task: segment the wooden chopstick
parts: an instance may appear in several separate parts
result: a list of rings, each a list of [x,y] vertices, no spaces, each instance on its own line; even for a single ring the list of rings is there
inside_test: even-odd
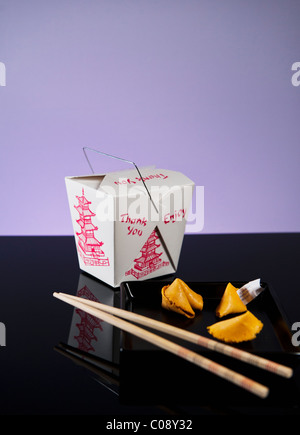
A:
[[[234,347],[183,329],[134,313],[97,302],[81,298],[71,295],[65,295],[75,300],[79,300],[90,306],[142,325],[177,337],[209,349],[226,355],[233,358],[237,359],[286,378],[290,378],[293,374],[293,370],[291,368],[259,356],[250,353]],[[59,293],[64,295],[64,293]]]
[[[87,304],[85,299],[80,298],[76,299],[65,294],[54,292],[53,296],[65,302],[109,323],[114,326],[126,331],[136,336],[178,356],[230,382],[262,398],[266,398],[269,393],[269,388],[249,378],[208,359],[186,348],[153,333],[128,322],[109,313]]]

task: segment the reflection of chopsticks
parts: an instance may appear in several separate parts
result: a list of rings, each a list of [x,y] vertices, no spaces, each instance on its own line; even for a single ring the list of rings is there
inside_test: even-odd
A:
[[[55,348],[55,350],[64,352],[68,354],[68,356],[73,357],[82,364],[86,363],[89,367],[93,367],[104,371],[111,374],[113,373],[119,377],[119,364],[112,362],[93,354],[86,352],[74,347],[64,343],[59,343]]]
[[[62,343],[61,343],[53,349],[57,351],[62,355],[66,356],[72,360],[77,364],[89,370],[97,376],[97,380],[101,382],[104,386],[108,388],[115,393],[116,393],[113,387],[119,387],[119,378],[118,369],[116,365],[110,362],[94,356],[92,355],[81,352],[77,349]]]
[[[262,398],[266,398],[269,392],[267,387],[202,356],[197,353],[146,330],[121,319],[115,316],[122,317],[144,325],[190,341],[193,336],[193,342],[218,351],[239,359],[259,366],[265,369],[269,369],[273,372],[290,377],[292,373],[291,369],[282,366],[277,370],[277,364],[267,360],[263,360],[259,362],[250,353],[246,360],[246,353],[226,345],[221,344],[205,338],[154,320],[143,316],[103,304],[74,296],[56,292],[52,295],[61,300],[85,311],[96,317],[132,334],[137,336],[157,346],[197,365],[237,385]],[[227,348],[231,348],[229,352]]]

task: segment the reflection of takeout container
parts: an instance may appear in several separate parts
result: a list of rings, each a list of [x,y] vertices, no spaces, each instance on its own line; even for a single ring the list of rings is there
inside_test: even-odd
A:
[[[118,287],[122,281],[142,280],[157,277],[175,272],[178,264],[188,213],[191,202],[194,185],[192,181],[181,173],[169,170],[146,167],[141,172],[134,169],[125,171],[111,172],[104,175],[94,175],[70,177],[66,177],[66,185],[80,268],[88,273],[114,287]]]
[[[89,354],[111,363],[118,363],[119,359],[119,332],[110,324],[92,316],[80,309],[74,309],[68,340],[68,344],[72,349],[77,349],[84,354]],[[118,293],[105,284],[98,281],[84,274],[80,274],[76,296],[111,306],[118,305]]]

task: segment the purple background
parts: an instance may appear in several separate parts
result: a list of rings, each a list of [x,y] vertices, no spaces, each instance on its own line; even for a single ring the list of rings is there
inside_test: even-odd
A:
[[[300,87],[292,85],[292,63],[300,61],[300,2],[289,0],[222,1],[212,0],[0,0],[0,61],[6,65],[6,86],[0,87],[0,114],[1,148],[0,162],[1,192],[1,235],[36,234],[73,234],[64,182],[65,175],[79,175],[91,173],[81,148],[88,146],[135,161],[140,166],[154,164],[160,168],[180,170],[205,189],[205,221],[203,233],[284,232],[300,230],[299,172],[300,104]],[[101,164],[95,163],[96,169],[102,172]]]

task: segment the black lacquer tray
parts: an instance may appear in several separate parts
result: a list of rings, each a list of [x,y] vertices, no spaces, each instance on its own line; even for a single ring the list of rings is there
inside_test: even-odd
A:
[[[124,402],[155,403],[206,404],[240,406],[244,405],[265,406],[281,401],[285,394],[287,406],[298,406],[298,398],[294,395],[293,379],[286,379],[212,351],[166,335],[163,336],[179,343],[213,360],[245,375],[269,387],[270,393],[267,399],[261,399],[242,389],[198,367],[152,345],[124,331],[121,335],[120,368],[120,397]],[[227,282],[186,282],[194,291],[202,295],[204,302],[203,312],[196,314],[195,319],[188,319],[178,314],[164,310],[161,306],[161,290],[163,286],[172,282],[174,278],[166,280],[155,280],[139,282],[124,282],[121,286],[121,308],[212,338],[207,331],[207,327],[219,320],[215,314],[215,310],[225,290]],[[292,367],[299,364],[300,348],[293,345],[291,327],[282,309],[274,291],[267,283],[263,283],[264,291],[248,304],[248,309],[265,324],[259,335],[251,341],[234,345],[245,350]],[[231,282],[235,287],[239,288],[246,282]]]

